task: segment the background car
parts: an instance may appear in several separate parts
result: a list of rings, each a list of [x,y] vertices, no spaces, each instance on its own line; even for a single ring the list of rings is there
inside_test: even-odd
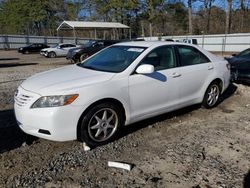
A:
[[[75,53],[79,51],[85,47],[86,47],[86,44],[83,44],[78,47],[72,48],[68,51],[66,58],[66,59],[71,61],[72,63],[76,63],[72,58],[75,54]]]
[[[238,54],[233,54],[231,58],[226,58],[230,64],[231,68],[231,77],[232,81],[237,82],[245,83],[250,84],[250,48],[247,49],[243,51]]]
[[[25,132],[32,135],[51,140],[60,141],[64,141],[78,139],[93,147],[105,144],[115,139],[122,127],[122,126],[178,109],[191,105],[200,103],[206,108],[210,108],[215,107],[218,103],[220,95],[225,91],[229,84],[230,73],[227,61],[208,52],[197,46],[172,42],[128,42],[113,45],[95,54],[81,63],[67,66],[35,75],[23,82],[18,88],[15,94],[15,114],[20,128]]]
[[[40,54],[50,58],[61,57],[66,56],[68,52],[70,49],[78,47],[77,45],[69,43],[62,43],[55,45],[56,46],[50,48],[46,48],[40,51]]]
[[[67,54],[67,59],[69,59],[73,61],[74,62],[78,62],[82,61],[92,55],[106,47],[107,47],[116,43],[120,42],[121,41],[113,40],[100,40],[96,41],[90,41],[86,44],[83,47],[83,48],[70,51],[69,52],[68,56]]]
[[[18,49],[18,52],[21,53],[25,54],[30,53],[40,52],[41,50],[45,48],[49,48],[49,46],[45,44],[41,43],[34,43],[27,46],[23,47],[22,47]]]

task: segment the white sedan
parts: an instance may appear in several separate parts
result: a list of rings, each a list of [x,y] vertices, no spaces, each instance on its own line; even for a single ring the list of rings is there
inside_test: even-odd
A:
[[[50,58],[61,57],[65,56],[65,58],[70,49],[78,47],[77,45],[68,43],[61,43],[59,44],[58,44],[54,46],[49,48],[45,48],[40,51],[40,54]]]
[[[193,45],[170,42],[128,42],[116,44],[103,50],[87,59],[81,63],[67,66],[32,76],[22,83],[15,94],[15,113],[18,124],[23,131],[34,136],[56,141],[64,141],[78,139],[85,142],[90,146],[96,146],[108,143],[116,138],[122,126],[194,104],[200,103],[206,108],[211,108],[217,105],[220,96],[229,85],[230,72],[228,62],[198,47]]]

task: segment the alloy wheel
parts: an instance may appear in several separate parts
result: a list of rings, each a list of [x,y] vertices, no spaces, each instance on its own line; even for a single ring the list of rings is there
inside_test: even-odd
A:
[[[220,90],[218,86],[219,85],[214,84],[209,88],[207,102],[208,106],[212,106],[215,105],[218,100],[220,94]]]
[[[92,139],[97,142],[102,142],[107,140],[114,135],[118,126],[119,121],[117,113],[112,109],[110,108],[103,108],[96,112],[91,118],[88,125],[88,133],[91,138]]]

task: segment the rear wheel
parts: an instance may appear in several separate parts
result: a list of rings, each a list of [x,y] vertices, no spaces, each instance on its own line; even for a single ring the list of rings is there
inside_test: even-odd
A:
[[[103,102],[105,103],[98,104],[90,109],[84,117],[82,118],[79,131],[80,131],[80,140],[85,142],[89,146],[94,147],[106,144],[114,140],[117,136],[121,127],[123,124],[123,120],[122,111],[117,106],[113,104],[108,102]]]
[[[202,104],[203,107],[208,109],[211,108],[215,107],[218,103],[221,91],[220,92],[220,87],[218,83],[216,82],[214,82],[210,84],[206,91]]]
[[[54,52],[49,52],[49,57],[51,58],[55,58],[56,57],[56,53]]]

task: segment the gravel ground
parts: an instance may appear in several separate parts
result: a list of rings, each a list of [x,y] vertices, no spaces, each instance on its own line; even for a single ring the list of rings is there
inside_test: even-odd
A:
[[[197,105],[149,119],[129,126],[123,129],[122,134],[119,139],[109,144],[85,152],[81,143],[76,141],[66,142],[53,142],[26,135],[19,130],[15,122],[13,111],[13,93],[21,81],[34,73],[69,64],[64,58],[47,59],[37,54],[22,55],[12,51],[0,51],[0,173],[0,187],[137,187],[202,188],[209,188],[213,187],[224,188],[243,187],[250,188],[250,144],[250,115],[250,87],[242,85],[231,85],[224,95],[220,104],[216,108],[209,110],[201,108]],[[129,171],[107,167],[108,161],[121,161],[133,164],[133,169]],[[6,60],[11,57],[15,57],[17,59]]]

